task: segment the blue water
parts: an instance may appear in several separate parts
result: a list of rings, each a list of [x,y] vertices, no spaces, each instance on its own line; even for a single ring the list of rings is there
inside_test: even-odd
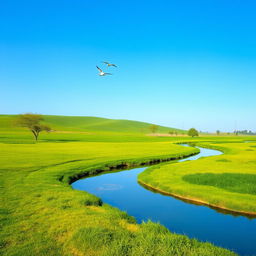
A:
[[[208,207],[193,204],[168,196],[153,192],[138,184],[137,179],[138,174],[147,168],[135,168],[135,169],[103,174],[98,176],[82,179],[75,182],[71,185],[74,189],[87,191],[101,198],[104,202],[116,207],[126,212],[130,215],[135,217],[138,223],[149,219],[155,222],[159,222],[168,228],[170,231],[181,234],[185,234],[191,238],[196,238],[202,241],[207,241],[219,246],[233,250],[241,255],[256,255],[256,219],[251,219],[241,216],[234,216],[230,214],[221,213]],[[222,154],[220,151],[200,148],[201,153],[179,161],[195,160],[201,157],[207,157]]]

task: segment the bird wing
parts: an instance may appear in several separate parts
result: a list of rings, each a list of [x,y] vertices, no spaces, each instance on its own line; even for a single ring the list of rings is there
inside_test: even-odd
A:
[[[116,67],[118,66],[114,64],[113,64],[110,65]]]
[[[101,62],[107,65],[110,63],[106,61]]]
[[[104,72],[97,66],[96,67],[100,72]]]
[[[112,73],[103,73],[106,75],[112,75]]]

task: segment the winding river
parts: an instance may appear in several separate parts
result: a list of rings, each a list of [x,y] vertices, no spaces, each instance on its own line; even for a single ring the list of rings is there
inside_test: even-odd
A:
[[[147,168],[143,167],[115,172],[107,173],[79,180],[71,184],[74,189],[87,191],[101,198],[105,202],[126,212],[130,215],[135,217],[138,223],[149,219],[155,222],[159,222],[173,232],[186,235],[191,238],[195,238],[202,241],[207,241],[219,246],[230,249],[241,255],[256,255],[256,218],[252,219],[246,217],[218,211],[206,206],[197,205],[180,200],[173,197],[154,192],[141,186],[137,181],[137,176]],[[201,157],[206,157],[223,154],[219,151],[197,147],[201,150],[199,154],[180,160],[179,162],[191,160],[195,160]]]

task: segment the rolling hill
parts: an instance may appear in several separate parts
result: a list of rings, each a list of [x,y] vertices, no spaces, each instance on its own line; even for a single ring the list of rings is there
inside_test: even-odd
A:
[[[44,115],[45,123],[51,126],[52,129],[59,131],[97,132],[113,132],[136,133],[150,133],[149,127],[153,124],[144,122],[128,120],[112,119],[96,117],[82,116],[66,116],[48,115]],[[15,127],[14,122],[17,115],[0,115],[0,130],[18,130],[23,128]],[[176,131],[180,133],[184,133],[184,130],[168,127],[158,126],[158,133],[167,133],[170,131]]]

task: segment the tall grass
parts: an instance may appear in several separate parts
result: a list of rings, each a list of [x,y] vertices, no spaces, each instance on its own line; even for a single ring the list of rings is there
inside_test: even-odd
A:
[[[228,191],[233,192],[248,194],[256,195],[256,174],[252,174],[230,173],[223,173],[219,174],[209,173],[201,173],[197,174],[192,174],[183,176],[183,180],[190,183],[194,184],[212,186],[224,189]]]

